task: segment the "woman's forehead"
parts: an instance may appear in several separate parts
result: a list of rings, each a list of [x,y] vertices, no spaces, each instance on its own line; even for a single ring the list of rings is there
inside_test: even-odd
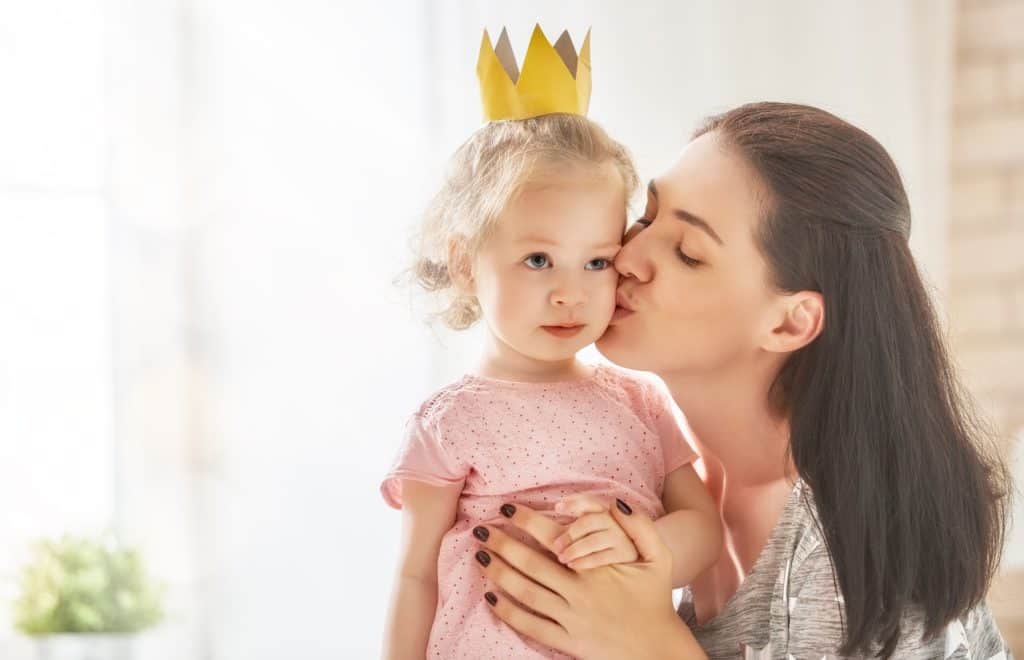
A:
[[[724,145],[715,133],[707,133],[693,140],[685,147],[676,162],[652,182],[657,192],[659,213],[663,205],[668,205],[668,210],[680,210],[706,220],[727,244],[730,236],[749,235],[759,217],[763,199],[762,190],[763,186],[756,172],[740,156]]]

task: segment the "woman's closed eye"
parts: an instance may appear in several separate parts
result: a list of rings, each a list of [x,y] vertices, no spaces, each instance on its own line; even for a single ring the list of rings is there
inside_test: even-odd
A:
[[[694,259],[686,254],[680,245],[676,250],[678,256],[687,266],[692,267],[696,267],[701,265],[703,263],[701,261]]]
[[[696,267],[702,265],[703,262],[693,258],[683,251],[682,246],[676,247],[676,254],[683,263],[690,267]],[[645,229],[652,224],[652,220],[645,218],[640,218],[635,221],[628,234],[628,238]]]

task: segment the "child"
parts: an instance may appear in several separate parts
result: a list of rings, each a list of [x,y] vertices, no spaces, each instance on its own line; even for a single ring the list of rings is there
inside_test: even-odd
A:
[[[717,511],[690,464],[696,458],[675,422],[670,401],[658,387],[616,368],[580,364],[575,354],[602,335],[614,312],[618,276],[612,265],[624,233],[627,201],[638,181],[627,152],[571,103],[565,112],[509,106],[489,93],[486,65],[479,67],[488,122],[454,154],[450,174],[427,213],[417,274],[426,289],[450,295],[442,317],[449,326],[462,330],[482,318],[488,328],[486,348],[475,370],[431,396],[410,419],[403,448],[380,490],[390,506],[403,509],[404,540],[384,651],[387,658],[560,658],[564,655],[518,635],[494,616],[483,596],[489,587],[475,564],[473,529],[479,525],[495,526],[532,544],[498,512],[504,502],[522,503],[568,525],[572,520],[553,511],[557,502],[570,495],[584,492],[610,502],[618,497],[652,517],[687,516],[664,529],[686,530],[685,556],[675,556],[680,587],[716,561],[722,544]],[[614,523],[606,524],[562,550],[559,556],[574,571],[637,559],[635,547]],[[577,63],[566,33],[553,48],[536,28],[517,90],[529,81],[530,65],[555,52],[568,77],[563,86],[577,85],[589,61],[587,41]],[[494,53],[485,32],[481,58]],[[515,82],[517,76],[503,62],[500,73]],[[497,52],[511,52],[504,31]]]

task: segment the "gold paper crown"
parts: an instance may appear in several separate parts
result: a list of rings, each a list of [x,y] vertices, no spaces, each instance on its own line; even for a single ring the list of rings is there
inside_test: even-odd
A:
[[[496,48],[492,47],[488,32],[484,29],[477,66],[483,112],[486,121],[523,119],[553,113],[569,113],[586,116],[589,104],[591,87],[590,30],[586,35],[578,55],[568,33],[564,31],[552,47],[540,27],[535,25],[520,74],[505,28],[500,34]]]

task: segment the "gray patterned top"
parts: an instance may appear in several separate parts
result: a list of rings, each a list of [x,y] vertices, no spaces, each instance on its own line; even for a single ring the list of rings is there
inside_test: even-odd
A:
[[[685,589],[678,611],[710,658],[726,658],[796,660],[834,658],[842,641],[841,614],[841,597],[833,580],[831,561],[823,539],[814,522],[814,514],[805,503],[803,481],[798,481],[751,572],[717,616],[703,625],[696,625],[691,593]],[[902,658],[1009,660],[1013,658],[987,608],[982,604],[962,619],[952,622],[941,635],[922,641],[923,617],[919,611],[907,611],[902,627],[903,633],[893,657]]]

